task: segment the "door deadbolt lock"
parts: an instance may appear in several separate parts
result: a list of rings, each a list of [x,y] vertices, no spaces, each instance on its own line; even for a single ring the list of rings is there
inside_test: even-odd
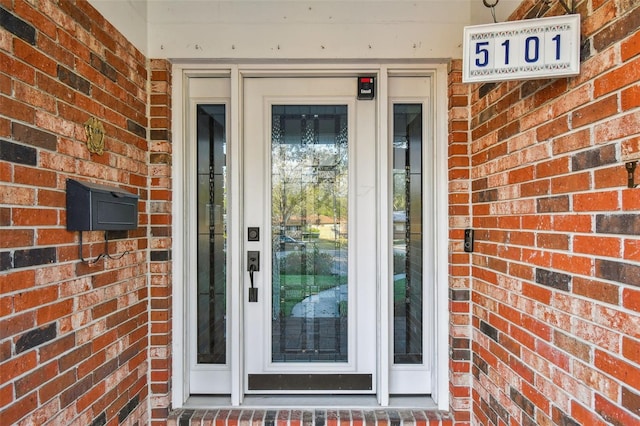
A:
[[[258,227],[248,227],[247,232],[247,237],[248,241],[259,241],[260,239],[260,228]]]

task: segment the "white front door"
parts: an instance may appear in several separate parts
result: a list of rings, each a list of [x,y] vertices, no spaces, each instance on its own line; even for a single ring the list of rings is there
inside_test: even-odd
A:
[[[245,78],[243,88],[243,202],[246,254],[243,298],[244,312],[245,393],[376,393],[377,342],[376,199],[376,103],[371,100],[356,100],[356,76],[348,77],[293,77]]]

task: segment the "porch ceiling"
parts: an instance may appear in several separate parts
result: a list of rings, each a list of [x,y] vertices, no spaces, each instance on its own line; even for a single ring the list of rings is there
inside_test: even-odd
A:
[[[306,58],[379,58],[389,57],[430,58],[459,57],[461,52],[462,30],[463,26],[492,22],[491,14],[481,0],[321,0],[302,1],[282,0],[131,0],[127,1],[89,0],[106,18],[147,56],[157,58]],[[498,21],[505,21],[521,0],[499,0],[496,9]]]

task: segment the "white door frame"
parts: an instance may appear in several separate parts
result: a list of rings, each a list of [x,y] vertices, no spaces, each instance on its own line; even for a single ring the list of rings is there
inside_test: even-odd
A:
[[[447,64],[387,62],[386,63],[332,64],[328,63],[280,64],[174,64],[172,86],[173,179],[172,230],[173,239],[172,294],[173,305],[172,380],[171,399],[173,408],[184,407],[189,395],[186,320],[187,311],[186,286],[189,276],[187,245],[185,239],[185,207],[187,203],[185,157],[187,142],[184,136],[186,99],[188,95],[185,83],[188,78],[199,76],[227,76],[231,82],[230,121],[228,148],[230,160],[229,188],[242,188],[241,115],[243,108],[242,80],[246,76],[342,75],[377,74],[378,130],[378,170],[389,170],[392,159],[388,142],[387,77],[392,76],[428,75],[432,77],[434,99],[432,124],[434,131],[435,154],[433,159],[435,240],[434,249],[434,313],[433,390],[432,397],[440,410],[449,410],[449,385],[448,236],[448,121]],[[231,360],[241,360],[243,352],[241,333],[242,309],[240,285],[242,278],[244,224],[231,218],[228,225],[229,280],[233,283],[229,294],[231,306],[237,306],[227,314],[231,325],[229,343]],[[379,317],[379,337],[380,347],[377,378],[378,402],[381,406],[389,405],[389,380],[382,372],[388,370],[391,356],[389,315]],[[378,205],[379,227],[378,231],[379,247],[390,247],[390,183],[388,174],[378,173],[379,200]],[[243,402],[243,362],[232,362],[230,405],[237,406]],[[389,250],[378,249],[377,284],[389,282],[391,275]],[[229,196],[229,210],[242,212],[241,198]],[[378,306],[389,306],[389,291],[378,291]]]

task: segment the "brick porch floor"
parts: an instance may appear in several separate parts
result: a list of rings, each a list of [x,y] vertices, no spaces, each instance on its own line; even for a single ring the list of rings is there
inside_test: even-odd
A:
[[[390,409],[343,409],[337,410],[325,409],[270,409],[266,410],[252,409],[215,409],[207,410],[179,409],[171,413],[168,419],[168,426],[333,426],[450,426],[454,423],[450,413],[428,410]]]

